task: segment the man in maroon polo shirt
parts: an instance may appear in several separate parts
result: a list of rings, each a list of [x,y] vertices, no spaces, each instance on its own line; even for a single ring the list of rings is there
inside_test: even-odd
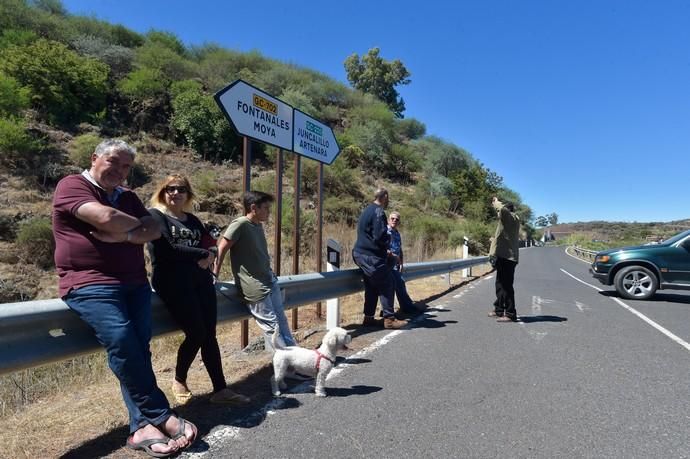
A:
[[[121,186],[131,170],[135,155],[135,150],[122,140],[107,140],[99,144],[92,156],[91,168],[79,174],[65,177],[57,185],[53,201],[53,232],[56,243],[55,261],[59,278],[59,295],[94,331],[97,338],[107,351],[109,366],[120,382],[123,398],[130,417],[130,435],[127,440],[128,447],[165,457],[193,444],[197,433],[196,427],[173,413],[165,396],[157,385],[151,362],[149,343],[151,336],[151,291],[146,274],[142,244],[160,237],[160,229],[134,192]]]

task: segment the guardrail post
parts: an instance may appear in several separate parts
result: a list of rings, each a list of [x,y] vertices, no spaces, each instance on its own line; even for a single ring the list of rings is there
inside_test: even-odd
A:
[[[332,239],[327,239],[327,272],[338,271],[340,267],[340,259],[341,247],[339,243]],[[339,326],[340,312],[340,303],[339,298],[327,299],[327,329],[331,329]]]
[[[467,259],[469,255],[469,249],[468,245],[469,241],[468,237],[464,236],[463,239],[463,250],[462,257],[463,259]],[[466,268],[462,270],[462,274],[463,278],[467,278],[471,276],[471,270],[470,268]]]

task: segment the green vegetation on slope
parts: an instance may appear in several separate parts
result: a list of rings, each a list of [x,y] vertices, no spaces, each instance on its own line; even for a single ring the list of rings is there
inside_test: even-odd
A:
[[[531,208],[522,203],[518,194],[504,186],[502,178],[460,147],[426,134],[424,122],[403,117],[404,104],[394,87],[411,83],[410,73],[399,60],[385,61],[376,47],[360,58],[356,53],[343,59],[354,90],[318,72],[264,57],[258,51],[243,53],[211,44],[186,47],[172,32],[152,30],[143,34],[90,17],[70,15],[59,1],[0,0],[0,173],[20,178],[49,195],[58,179],[88,164],[88,148],[103,137],[120,137],[135,143],[143,153],[163,154],[178,149],[194,151],[209,169],[238,163],[242,150],[242,139],[232,129],[212,99],[214,93],[239,77],[331,126],[343,151],[333,165],[325,168],[325,220],[352,225],[376,186],[385,185],[392,188],[395,207],[404,213],[408,231],[424,241],[425,254],[460,241],[460,231],[472,238],[475,253],[486,250],[495,218],[490,202],[493,194],[515,202],[525,224],[525,235],[533,235]],[[203,195],[202,211],[227,212],[238,192],[215,184]],[[305,199],[312,199],[316,189],[316,166],[310,161],[304,161],[301,183]],[[277,153],[273,147],[253,144],[253,156],[258,168],[271,169]],[[136,187],[148,182],[153,172],[139,168],[129,185]],[[19,222],[11,216],[13,235]],[[286,169],[286,184],[291,171]]]

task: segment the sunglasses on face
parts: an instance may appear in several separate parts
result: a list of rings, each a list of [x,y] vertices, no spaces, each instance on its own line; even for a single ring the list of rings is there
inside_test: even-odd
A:
[[[390,220],[393,221],[399,222],[401,220],[398,218],[394,217],[390,217]]]
[[[166,193],[171,194],[172,194],[176,191],[181,194],[183,193],[187,193],[189,189],[185,186],[166,186],[165,189]]]

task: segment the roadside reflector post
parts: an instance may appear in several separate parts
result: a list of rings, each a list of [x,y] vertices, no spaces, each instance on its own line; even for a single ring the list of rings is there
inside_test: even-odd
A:
[[[341,252],[341,245],[336,241],[332,239],[327,239],[327,272],[338,271],[340,268]],[[339,298],[327,299],[327,329],[331,329],[339,326],[340,314],[340,302]]]
[[[463,251],[462,258],[466,260],[469,256],[469,240],[465,235],[463,238]],[[466,268],[462,270],[462,274],[463,278],[467,278],[471,276],[471,268]]]

